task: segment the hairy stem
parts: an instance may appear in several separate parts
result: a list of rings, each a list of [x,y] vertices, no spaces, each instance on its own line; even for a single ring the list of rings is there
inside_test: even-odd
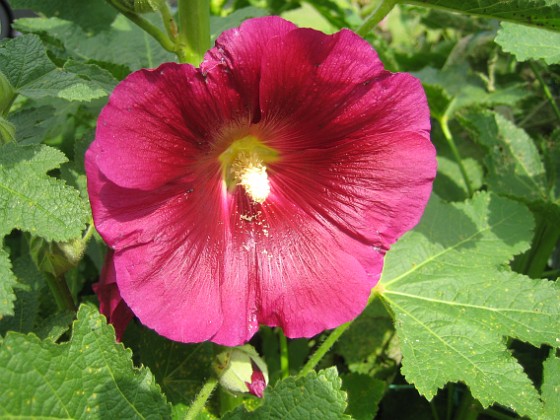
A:
[[[185,420],[194,420],[204,407],[218,383],[218,379],[214,376],[210,376],[198,394],[186,413]]]
[[[309,360],[298,374],[299,377],[302,377],[306,375],[311,372],[324,356],[332,347],[340,337],[348,328],[351,324],[351,322],[343,324],[336,328],[331,333],[310,358]]]
[[[44,273],[46,278],[48,286],[52,294],[59,309],[63,310],[66,309],[75,312],[77,310],[70,290],[63,275],[57,276],[47,272]]]
[[[469,198],[473,195],[474,191],[461,157],[457,148],[454,140],[448,125],[448,120],[446,115],[442,117],[437,119],[439,123],[445,138],[459,167],[460,171],[465,183]]]
[[[141,28],[150,35],[166,50],[170,52],[176,52],[176,46],[174,42],[163,32],[157,27],[142,17],[138,14],[127,9],[114,0],[107,0],[112,6],[125,16],[131,21]]]
[[[386,17],[389,12],[393,9],[395,5],[399,3],[399,0],[380,0],[375,9],[362,25],[356,32],[359,35],[363,37],[367,35],[378,23]]]

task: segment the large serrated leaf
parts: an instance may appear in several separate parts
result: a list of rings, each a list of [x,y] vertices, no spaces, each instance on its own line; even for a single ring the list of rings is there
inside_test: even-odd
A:
[[[513,23],[503,22],[495,40],[497,44],[501,46],[504,51],[511,53],[516,57],[518,61],[535,60],[543,59],[548,64],[556,64],[560,63],[560,33],[538,28],[533,28]]]
[[[24,35],[9,41],[0,48],[0,71],[4,73],[17,93],[32,98],[54,97],[74,101],[89,101],[107,96],[110,91],[105,84],[91,78],[85,78],[64,69],[59,69],[50,61],[40,40],[36,35]]]
[[[541,280],[533,280],[510,271],[506,264],[512,257],[526,249],[530,243],[533,224],[532,215],[522,204],[490,194],[477,194],[469,203],[445,204],[433,197],[420,224],[393,247],[387,256],[385,268],[379,288],[382,298],[390,305],[395,317],[397,332],[402,342],[403,362],[402,370],[408,381],[415,384],[420,393],[429,398],[448,382],[463,382],[468,385],[474,397],[485,406],[497,403],[510,407],[522,415],[537,416],[541,409],[538,393],[522,368],[507,349],[505,338],[512,337],[539,346],[544,343],[557,347],[560,342],[559,326],[560,322],[560,288],[554,283]]]
[[[268,387],[265,391],[263,405],[248,413],[244,407],[239,407],[234,411],[226,414],[223,418],[228,420],[237,419],[269,419],[288,420],[315,419],[330,420],[349,419],[350,417],[343,414],[346,407],[345,393],[341,391],[341,381],[335,368],[330,368],[317,373],[312,372],[304,377],[296,379],[292,377],[282,380],[273,387]]]
[[[559,31],[560,29],[560,0],[479,0],[475,1],[453,0],[407,0],[406,3],[415,4],[437,9],[463,13],[471,15],[510,21],[553,29]]]
[[[78,312],[78,319],[74,324],[72,337],[68,343],[56,344],[49,340],[42,341],[33,335],[22,335],[18,333],[8,333],[0,348],[0,402],[0,417],[7,418],[119,418],[170,418],[170,408],[148,368],[134,368],[131,359],[131,352],[115,341],[114,331],[92,305],[83,305]]]
[[[49,240],[63,241],[78,237],[85,227],[89,212],[80,198],[78,191],[68,186],[63,182],[45,175],[47,171],[57,168],[67,160],[63,153],[51,147],[40,145],[19,146],[12,143],[0,147],[0,236],[7,234],[13,229],[26,231]]]

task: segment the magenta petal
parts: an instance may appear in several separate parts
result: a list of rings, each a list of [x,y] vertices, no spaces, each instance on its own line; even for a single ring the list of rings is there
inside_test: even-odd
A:
[[[297,29],[280,38],[271,39],[264,54],[260,87],[260,97],[263,119],[276,125],[281,121],[284,126],[291,127],[291,136],[299,139],[301,148],[318,147],[327,147],[333,142],[343,139],[360,137],[367,133],[379,134],[400,131],[424,132],[427,139],[430,126],[427,101],[419,81],[408,74],[393,74],[385,71],[376,53],[368,43],[350,31],[343,30],[331,36],[309,29]]]
[[[133,313],[123,300],[120,294],[116,281],[116,275],[113,257],[113,252],[109,249],[100,278],[99,282],[92,285],[94,291],[98,297],[100,305],[100,311],[114,327],[117,341],[121,341],[127,326],[134,316]]]
[[[258,117],[259,109],[259,84],[262,62],[262,56],[268,47],[269,40],[273,37],[282,37],[297,27],[292,23],[275,16],[270,16],[257,19],[250,19],[242,23],[240,27],[231,29],[224,32],[217,38],[215,47],[208,51],[201,66],[202,72],[211,72],[217,68],[226,68],[231,75],[232,82],[245,99],[254,115]]]

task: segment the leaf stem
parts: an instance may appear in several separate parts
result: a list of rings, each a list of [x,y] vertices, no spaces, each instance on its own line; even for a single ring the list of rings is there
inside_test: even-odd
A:
[[[107,0],[112,6],[134,23],[141,28],[150,35],[167,51],[177,53],[177,48],[175,43],[163,32],[157,27],[136,13],[130,11],[125,8],[116,1],[114,0]]]
[[[46,271],[44,274],[47,281],[47,284],[52,294],[59,309],[63,310],[66,309],[75,312],[77,311],[72,295],[64,277],[64,275],[56,276]]]
[[[400,0],[380,0],[377,6],[370,16],[366,20],[356,32],[359,36],[365,37],[377,24],[383,20],[399,1]]]
[[[180,62],[187,63],[197,66],[202,62],[205,52],[210,48],[210,7],[209,0],[178,0],[179,22],[179,35],[178,37],[179,47],[176,53]]]
[[[302,377],[306,375],[313,370],[323,357],[327,353],[340,337],[348,328],[352,323],[351,321],[341,325],[332,331],[330,335],[327,338],[318,348],[298,374],[298,377]]]
[[[455,417],[454,416],[455,420],[476,420],[480,413],[481,408],[480,403],[474,399],[468,389],[465,389],[458,411]]]
[[[162,18],[162,22],[166,30],[168,37],[173,41],[177,38],[178,32],[177,26],[175,21],[172,15],[167,1],[163,1],[160,9],[159,10]]]
[[[289,375],[289,355],[287,338],[283,332],[279,327],[278,332],[280,352],[280,363],[282,378],[287,378]]]
[[[545,82],[537,66],[534,62],[530,61],[529,60],[529,64],[534,74],[538,80],[542,88],[544,94],[551,106],[557,118],[560,120],[560,110],[557,105],[555,100],[548,86]]]
[[[218,379],[214,376],[210,376],[197,395],[195,399],[189,408],[185,416],[185,420],[194,420],[206,404],[211,395],[218,383]]]
[[[454,140],[448,125],[448,119],[446,115],[445,115],[438,119],[438,120],[444,136],[453,154],[454,158],[458,165],[466,186],[469,198],[470,196],[471,198],[474,192],[471,183],[459,152],[457,148]]]

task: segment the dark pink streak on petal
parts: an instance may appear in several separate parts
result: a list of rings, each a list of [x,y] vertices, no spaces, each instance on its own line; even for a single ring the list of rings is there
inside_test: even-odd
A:
[[[213,69],[226,67],[230,71],[232,82],[242,94],[246,101],[253,116],[257,119],[260,113],[259,104],[259,85],[261,74],[262,57],[266,50],[269,40],[273,37],[283,37],[289,32],[297,28],[294,24],[275,16],[271,16],[258,19],[250,19],[244,22],[237,28],[226,30],[217,38],[215,47],[208,51],[201,66],[202,72],[212,72]]]
[[[94,291],[98,297],[100,305],[100,311],[114,327],[117,341],[121,341],[127,326],[134,316],[133,313],[123,300],[120,294],[116,281],[116,275],[113,257],[113,251],[109,250],[105,260],[105,263],[100,278],[99,282],[92,285]]]
[[[343,30],[331,36],[309,29],[297,29],[280,38],[271,39],[262,58],[263,62],[260,91],[260,100],[264,124],[289,128],[289,142],[269,143],[272,147],[296,151],[313,147],[321,148],[330,147],[333,143],[345,141],[350,135],[358,138],[366,134],[377,134],[404,131],[424,132],[427,139],[430,127],[427,101],[419,81],[406,74],[393,74],[385,71],[375,52],[367,42],[348,30]]]

